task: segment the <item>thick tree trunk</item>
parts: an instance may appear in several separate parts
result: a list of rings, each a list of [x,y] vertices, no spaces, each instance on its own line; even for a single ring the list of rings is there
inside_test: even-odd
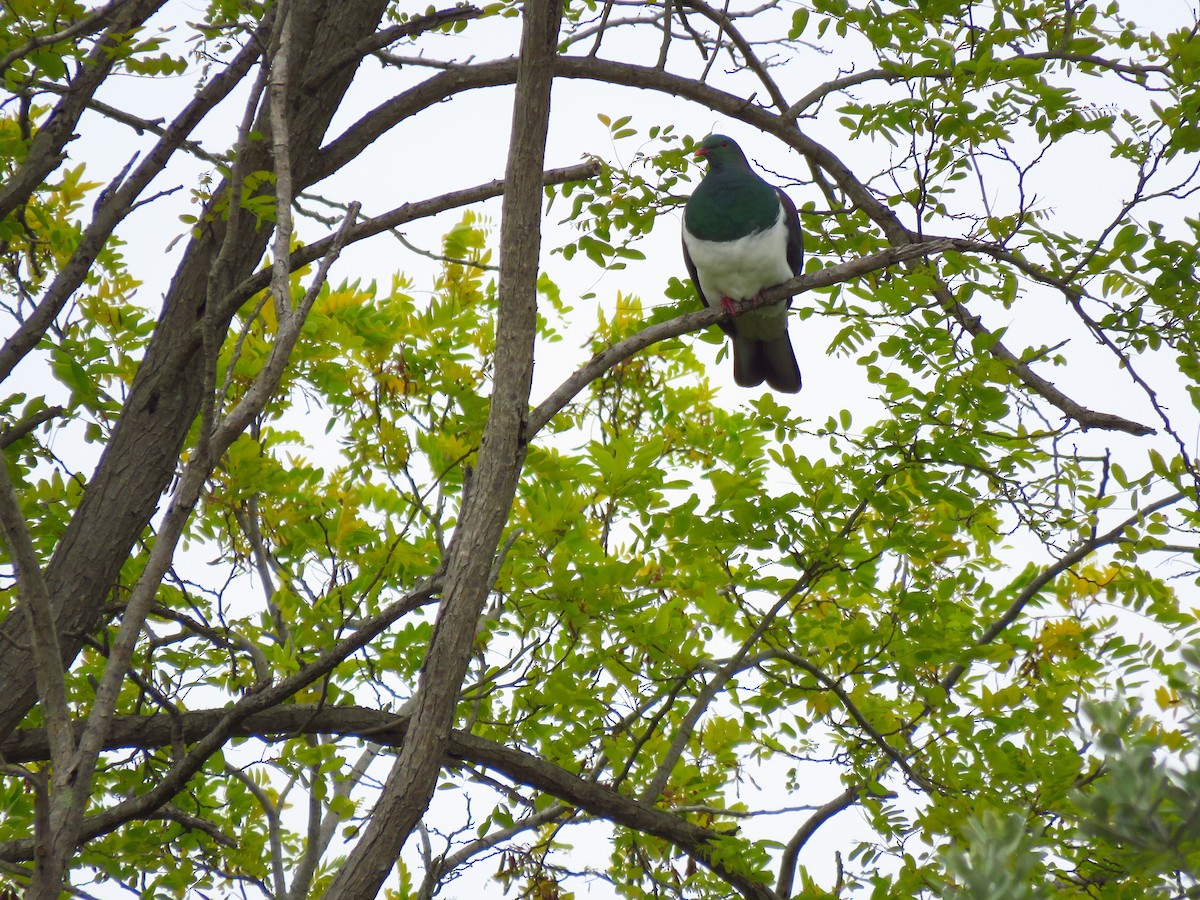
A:
[[[211,263],[225,237],[225,224],[218,214],[199,237],[192,240],[166,295],[159,322],[135,379],[119,423],[48,566],[45,579],[53,600],[64,665],[70,664],[87,634],[97,626],[100,609],[175,472],[184,440],[201,407],[207,362],[202,357],[199,325],[204,317]],[[290,7],[294,22],[292,98],[289,104],[291,148],[297,186],[305,186],[315,176],[317,151],[355,73],[357,60],[331,73],[329,64],[375,32],[387,0],[364,0],[349,4],[333,0],[296,0]],[[0,683],[6,687],[0,699],[0,736],[9,734],[37,701],[25,614],[18,608],[0,626]],[[221,282],[231,286],[253,272],[262,258],[270,233],[246,214],[226,270],[218,273]],[[270,141],[251,142],[243,169],[248,172],[270,168]],[[228,319],[211,323],[220,336],[229,325]],[[264,115],[257,130],[269,131]],[[313,85],[318,73],[326,76]]]
[[[554,58],[561,15],[561,0],[528,0],[523,9],[524,16],[501,225],[499,295],[494,387],[483,441],[448,556],[445,594],[422,669],[407,737],[364,832],[326,894],[326,900],[347,900],[375,896],[432,797],[445,752],[478,620],[489,591],[491,569],[515,493],[525,453],[525,430],[532,378],[541,223],[542,171],[548,126]]]

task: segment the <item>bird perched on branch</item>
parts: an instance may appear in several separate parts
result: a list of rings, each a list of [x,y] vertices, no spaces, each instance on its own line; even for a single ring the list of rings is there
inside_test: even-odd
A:
[[[739,145],[724,135],[709,135],[700,145],[696,154],[708,163],[707,173],[685,205],[682,247],[687,269],[704,305],[711,307],[717,302],[732,313],[735,301],[761,300],[762,291],[800,274],[803,255],[802,234],[796,209],[789,197],[754,173]],[[801,376],[787,332],[788,300],[760,308],[719,324],[733,342],[734,377],[738,386],[753,387],[765,382],[777,391],[795,393],[801,388]]]

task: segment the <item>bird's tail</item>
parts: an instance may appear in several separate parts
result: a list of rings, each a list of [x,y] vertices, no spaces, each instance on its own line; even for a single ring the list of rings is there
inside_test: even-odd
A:
[[[775,340],[758,340],[740,337],[733,340],[735,381],[739,386],[754,387],[765,381],[774,390],[786,393],[797,393],[801,387],[801,374],[787,333]]]

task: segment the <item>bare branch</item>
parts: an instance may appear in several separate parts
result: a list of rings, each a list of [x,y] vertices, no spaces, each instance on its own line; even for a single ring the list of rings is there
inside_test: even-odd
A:
[[[805,111],[831,94],[861,84],[876,80],[892,82],[901,79],[897,73],[881,69],[873,69],[850,74],[824,82],[816,87],[789,107],[783,117],[785,121],[793,121],[800,117]]]
[[[781,659],[809,673],[822,685],[837,697],[843,707],[884,754],[908,776],[911,781],[927,792],[932,793],[936,788],[922,775],[913,770],[904,754],[894,748],[863,714],[850,696],[835,679],[825,674],[820,668],[799,655],[783,649],[773,649],[763,653],[758,661],[773,658]]]
[[[481,837],[468,843],[453,854],[443,856],[437,859],[435,864],[427,871],[424,881],[427,890],[432,894],[432,888],[444,877],[479,854],[500,845],[518,835],[568,817],[573,811],[573,807],[564,803],[554,803],[540,811],[532,813],[514,822],[511,826],[489,831]]]
[[[63,662],[49,592],[13,485],[8,474],[7,461],[0,457],[0,526],[6,547],[16,569],[18,594],[28,619],[37,689],[47,724],[53,766],[49,780],[43,777],[34,779],[36,867],[26,896],[40,900],[51,900],[59,895],[75,845],[73,833],[62,833],[70,820],[74,803],[89,800],[88,784],[73,790],[70,774],[75,755]]]
[[[500,196],[505,192],[505,181],[498,179],[484,184],[421,201],[410,202],[378,216],[365,219],[352,227],[345,239],[348,245],[415,220],[426,218],[441,212]],[[269,270],[261,270],[235,286],[221,303],[221,315],[229,316],[257,293],[269,286]],[[546,186],[585,180],[599,173],[599,164],[593,161],[563,168],[545,171],[541,183]],[[290,268],[294,271],[320,258],[328,249],[334,239],[332,235],[291,251]]]
[[[288,263],[293,233],[291,206],[293,199],[292,169],[289,152],[290,138],[287,113],[288,69],[290,21],[287,4],[281,1],[276,45],[271,61],[268,94],[268,118],[270,123],[275,181],[275,224],[271,292],[274,299],[276,316],[282,327],[287,328],[291,324],[290,269]],[[353,215],[346,222],[352,222]]]
[[[68,766],[56,767],[54,785],[68,806],[53,818],[56,842],[72,851],[79,840],[83,814],[90,797],[90,786],[97,761],[146,616],[152,607],[157,589],[170,566],[178,541],[216,461],[264,404],[277,385],[303,320],[341,246],[336,241],[323,262],[304,301],[285,326],[283,322],[270,356],[251,389],[229,416],[218,425],[205,451],[191,458],[166,512],[146,564],[126,605],[118,632],[109,649],[108,660],[85,727]],[[346,223],[353,221],[353,207]]]
[[[367,745],[358,759],[348,772],[344,771],[336,783],[333,796],[344,798],[349,796],[353,789],[357,787],[366,775],[370,765],[382,752],[382,745],[368,740]],[[312,853],[314,861],[318,861],[328,848],[336,833],[337,828],[343,817],[331,808],[321,823],[320,833],[315,847],[305,849]],[[293,885],[293,893],[297,893],[299,874],[298,870],[296,881]]]
[[[782,897],[790,897],[793,893],[793,883],[800,850],[822,825],[834,816],[854,805],[857,801],[860,791],[857,787],[851,787],[819,808],[790,839],[784,849],[780,862],[780,872],[775,892]]]
[[[87,108],[111,120],[128,126],[137,134],[150,133],[162,137],[167,134],[168,128],[161,117],[153,120],[143,118],[92,97],[87,104]],[[190,154],[213,165],[221,166],[229,164],[229,159],[224,156],[208,152],[197,142],[186,139],[178,142],[178,147]],[[31,85],[41,91],[65,95],[70,88],[56,83],[38,80]]]
[[[1091,429],[1121,431],[1137,436],[1144,436],[1156,433],[1153,428],[1112,414],[1094,411],[1074,401],[1049,381],[1038,374],[983,325],[980,317],[969,312],[964,305],[957,301],[945,285],[940,283],[934,289],[934,295],[942,306],[961,327],[974,337],[982,339],[988,353],[1005,364],[1024,385],[1060,410],[1063,414],[1086,430]]]
[[[455,22],[465,22],[483,16],[484,10],[468,3],[456,6],[409,18],[406,22],[377,32],[334,57],[322,68],[307,78],[303,86],[304,90],[309,90],[351,64],[356,63],[364,57],[400,40],[413,37]]]
[[[728,14],[728,1],[723,12],[719,12],[701,0],[678,0],[685,6],[697,11],[720,27],[722,33],[727,34],[742,57],[745,64],[759,79],[771,100],[780,113],[788,114],[789,106],[776,81],[771,77],[766,68]]]
[[[1104,534],[1091,536],[1079,542],[1068,552],[1044,569],[1021,590],[1005,612],[983,631],[975,643],[975,647],[983,647],[993,642],[1017,619],[1028,604],[1060,575],[1079,563],[1100,548],[1125,540],[1128,531],[1156,512],[1177,504],[1187,496],[1182,491],[1167,496],[1138,510],[1132,515]],[[941,686],[948,694],[969,667],[968,662],[955,664],[941,680]]]

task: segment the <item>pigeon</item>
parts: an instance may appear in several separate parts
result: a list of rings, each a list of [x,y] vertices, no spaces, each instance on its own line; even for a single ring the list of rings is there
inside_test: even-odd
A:
[[[796,207],[783,191],[769,184],[752,170],[741,148],[729,137],[713,134],[704,139],[696,153],[709,164],[707,173],[685,205],[682,248],[687,269],[703,303],[711,308],[716,302],[732,313],[735,301],[760,300],[762,291],[800,274],[803,255],[802,233]],[[741,387],[754,387],[764,382],[777,391],[793,394],[801,389],[801,376],[787,331],[788,301],[758,308],[719,325],[733,341],[734,381]]]

